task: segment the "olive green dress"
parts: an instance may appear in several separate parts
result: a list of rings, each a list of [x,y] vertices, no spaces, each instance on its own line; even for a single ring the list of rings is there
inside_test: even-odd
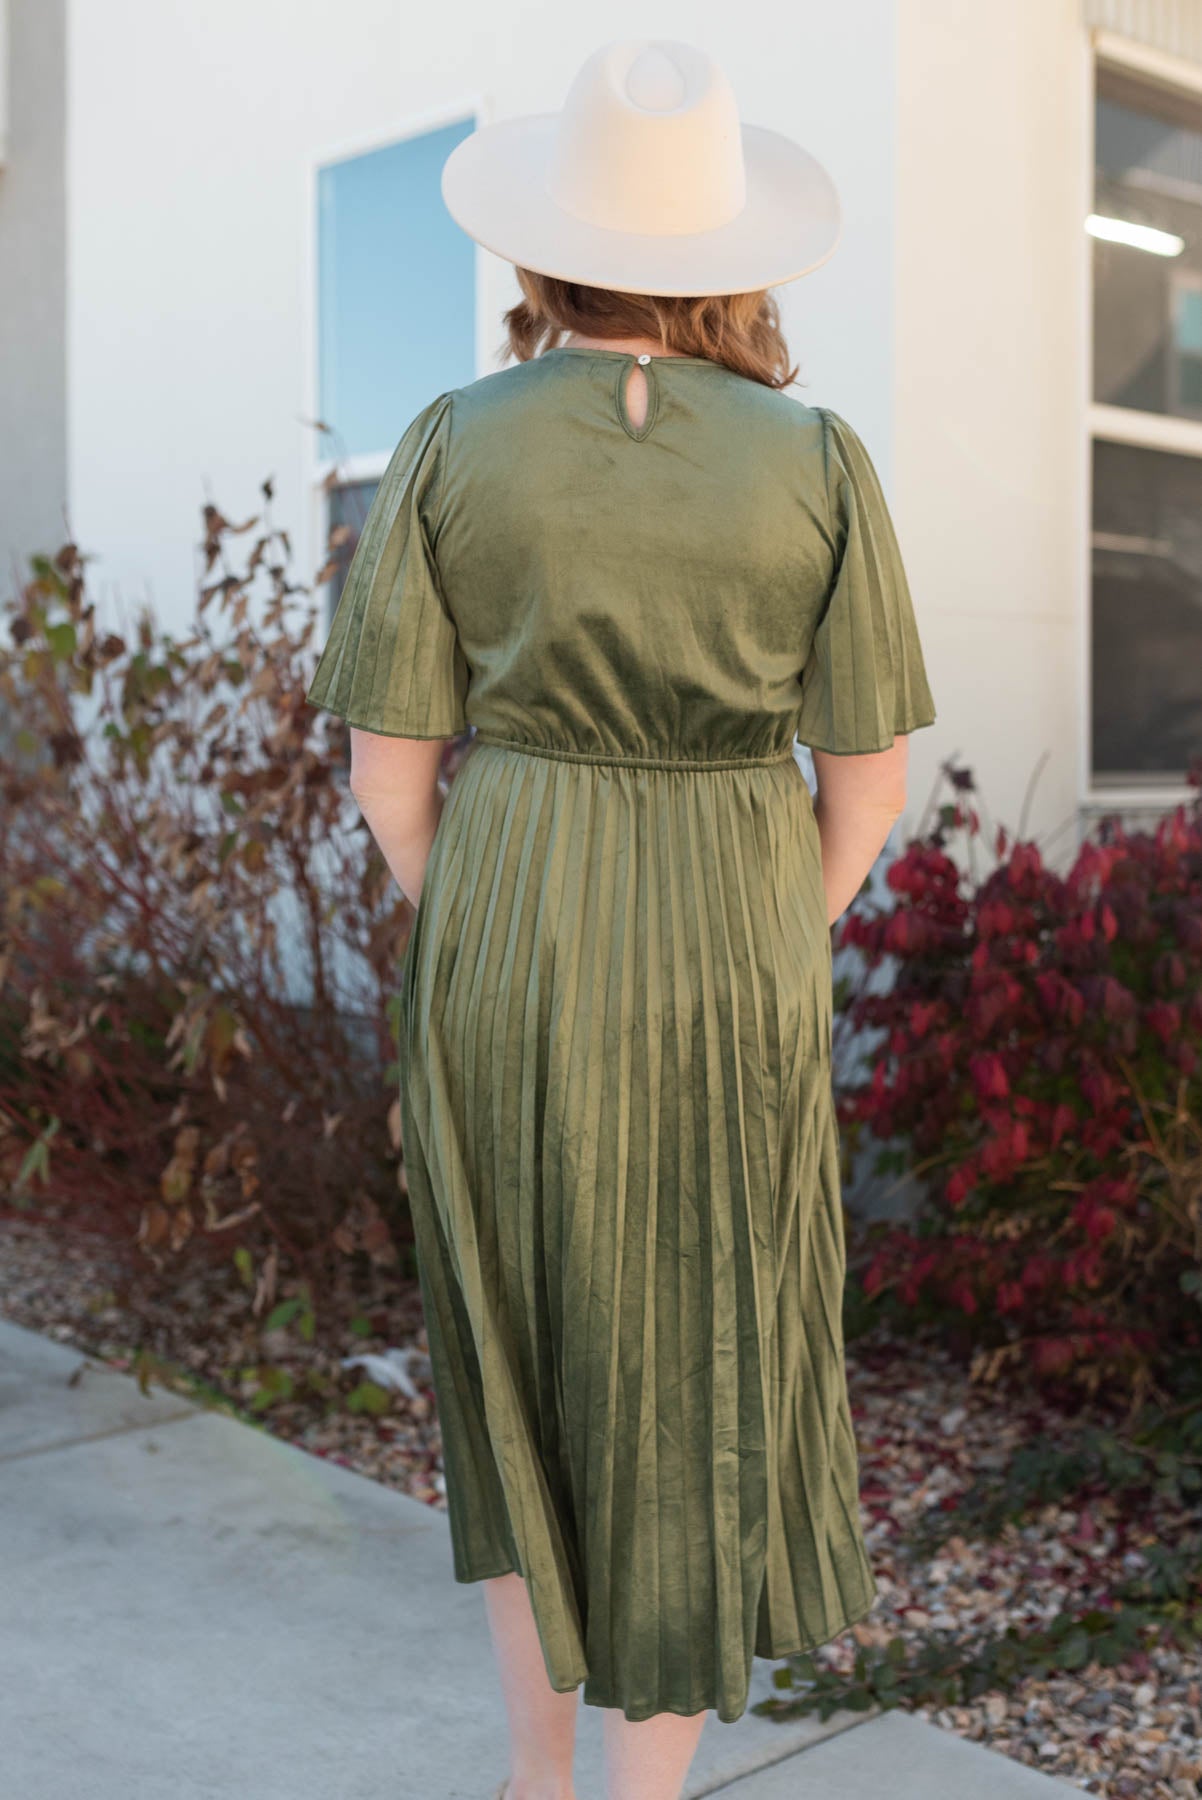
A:
[[[746,1710],[753,1654],[775,1659],[826,1642],[869,1611],[876,1591],[861,1533],[840,1321],[845,1259],[831,1065],[831,956],[816,821],[793,739],[839,754],[876,751],[935,718],[906,578],[881,488],[861,440],[843,419],[696,356],[649,361],[646,420],[636,427],[623,399],[633,355],[563,346],[436,396],[407,427],[373,502],[308,698],[366,731],[418,739],[476,733],[444,806],[400,973],[403,1146],[443,1439],[454,1574],[465,1583],[517,1570],[526,1580],[552,1686],[635,1718],[712,1709],[726,1722]]]

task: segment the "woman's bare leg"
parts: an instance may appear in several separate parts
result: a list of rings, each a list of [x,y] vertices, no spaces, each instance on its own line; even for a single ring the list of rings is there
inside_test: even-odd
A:
[[[509,1724],[511,1764],[510,1784],[504,1800],[574,1800],[573,1767],[579,1689],[559,1694],[550,1685],[525,1582],[516,1572],[483,1581],[490,1631],[497,1659]]]
[[[628,1721],[619,1709],[605,1709],[603,1724],[607,1782],[607,1800],[678,1800],[708,1713],[703,1712],[693,1715],[659,1714],[642,1721]]]
[[[559,1694],[550,1685],[525,1582],[515,1573],[483,1581],[490,1630],[498,1663],[509,1723],[511,1746],[511,1777],[505,1800],[574,1800],[573,1765],[579,1690]],[[642,1721],[628,1721],[620,1710],[606,1708],[603,1718],[608,1800],[677,1800],[708,1714],[680,1715],[664,1713]]]

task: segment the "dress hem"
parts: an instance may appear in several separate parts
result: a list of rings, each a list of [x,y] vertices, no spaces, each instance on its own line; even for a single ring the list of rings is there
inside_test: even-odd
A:
[[[310,707],[338,718],[351,727],[379,736],[425,741],[438,740],[453,740],[466,734],[470,728],[466,720],[443,729],[400,729],[384,725],[362,714],[355,715],[354,710],[348,710],[339,702],[317,698],[310,692],[304,697]]]
[[[938,722],[934,709],[926,709],[912,713],[900,721],[888,737],[874,742],[853,745],[824,743],[813,737],[802,736],[799,727],[799,740],[806,748],[833,755],[847,756],[879,753],[890,749],[898,736],[907,736],[917,730],[926,728]]]
[[[640,1722],[665,1714],[694,1718],[700,1713],[714,1712],[719,1723],[735,1723],[747,1712],[747,1699],[737,1711],[721,1709],[712,1701],[697,1707],[660,1706],[652,1709],[628,1708],[620,1702],[588,1693],[591,1676],[586,1672],[560,1687],[548,1674],[548,1681],[554,1693],[567,1694],[583,1690],[582,1699],[584,1704],[621,1712],[628,1722]],[[767,1661],[780,1661],[792,1656],[807,1654],[834,1641],[871,1614],[879,1597],[879,1588],[874,1583],[865,1604],[847,1612],[840,1624],[818,1635],[802,1639],[787,1647],[753,1652],[754,1657]],[[505,1568],[468,1574],[455,1573],[455,1580],[462,1585],[520,1572],[512,1564]]]

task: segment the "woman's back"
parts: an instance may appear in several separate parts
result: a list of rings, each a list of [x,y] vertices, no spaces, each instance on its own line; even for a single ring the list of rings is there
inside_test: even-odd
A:
[[[565,346],[440,395],[414,418],[391,462],[332,631],[324,680],[313,696],[366,727],[406,735],[451,735],[471,723],[486,737],[584,753],[684,760],[763,755],[789,748],[795,733],[821,748],[873,750],[925,720],[929,710],[904,573],[874,472],[859,439],[843,420],[701,357],[653,357],[641,365],[647,380],[645,418],[636,428],[624,399],[634,354]],[[374,652],[382,642],[393,647],[384,670]]]
[[[646,423],[636,435],[621,401],[635,357],[622,353],[564,348],[473,384],[452,400],[451,444],[437,558],[473,672],[473,721],[490,731],[561,746],[670,758],[754,755],[792,741],[799,672],[833,564],[823,484],[822,420],[817,413],[716,363],[690,358],[657,358],[644,365],[648,384]]]

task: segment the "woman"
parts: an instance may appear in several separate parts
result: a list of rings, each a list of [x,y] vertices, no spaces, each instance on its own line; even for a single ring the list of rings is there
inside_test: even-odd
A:
[[[861,1531],[840,1322],[844,1250],[831,1070],[831,925],[858,891],[904,802],[907,733],[935,718],[899,550],[870,458],[845,420],[780,392],[793,379],[769,287],[813,269],[834,250],[839,210],[827,175],[797,144],[739,120],[726,79],[705,53],[673,40],[606,45],[581,68],[561,114],[489,125],[460,143],[444,168],[443,196],[461,226],[516,264],[524,299],[506,315],[513,364],[434,398],[408,426],[377,494],[308,697],[353,726],[352,789],[399,884],[417,908],[402,970],[402,1137],[439,1411],[456,1579],[482,1582],[512,1729],[507,1800],[569,1800],[576,1698],[603,1707],[611,1800],[669,1800],[679,1792],[708,1708],[729,1722],[746,1710],[752,1655],[779,1658],[829,1640],[870,1610],[875,1592]],[[445,804],[436,776],[445,739],[476,730]],[[815,750],[815,803],[794,754],[795,735]]]

